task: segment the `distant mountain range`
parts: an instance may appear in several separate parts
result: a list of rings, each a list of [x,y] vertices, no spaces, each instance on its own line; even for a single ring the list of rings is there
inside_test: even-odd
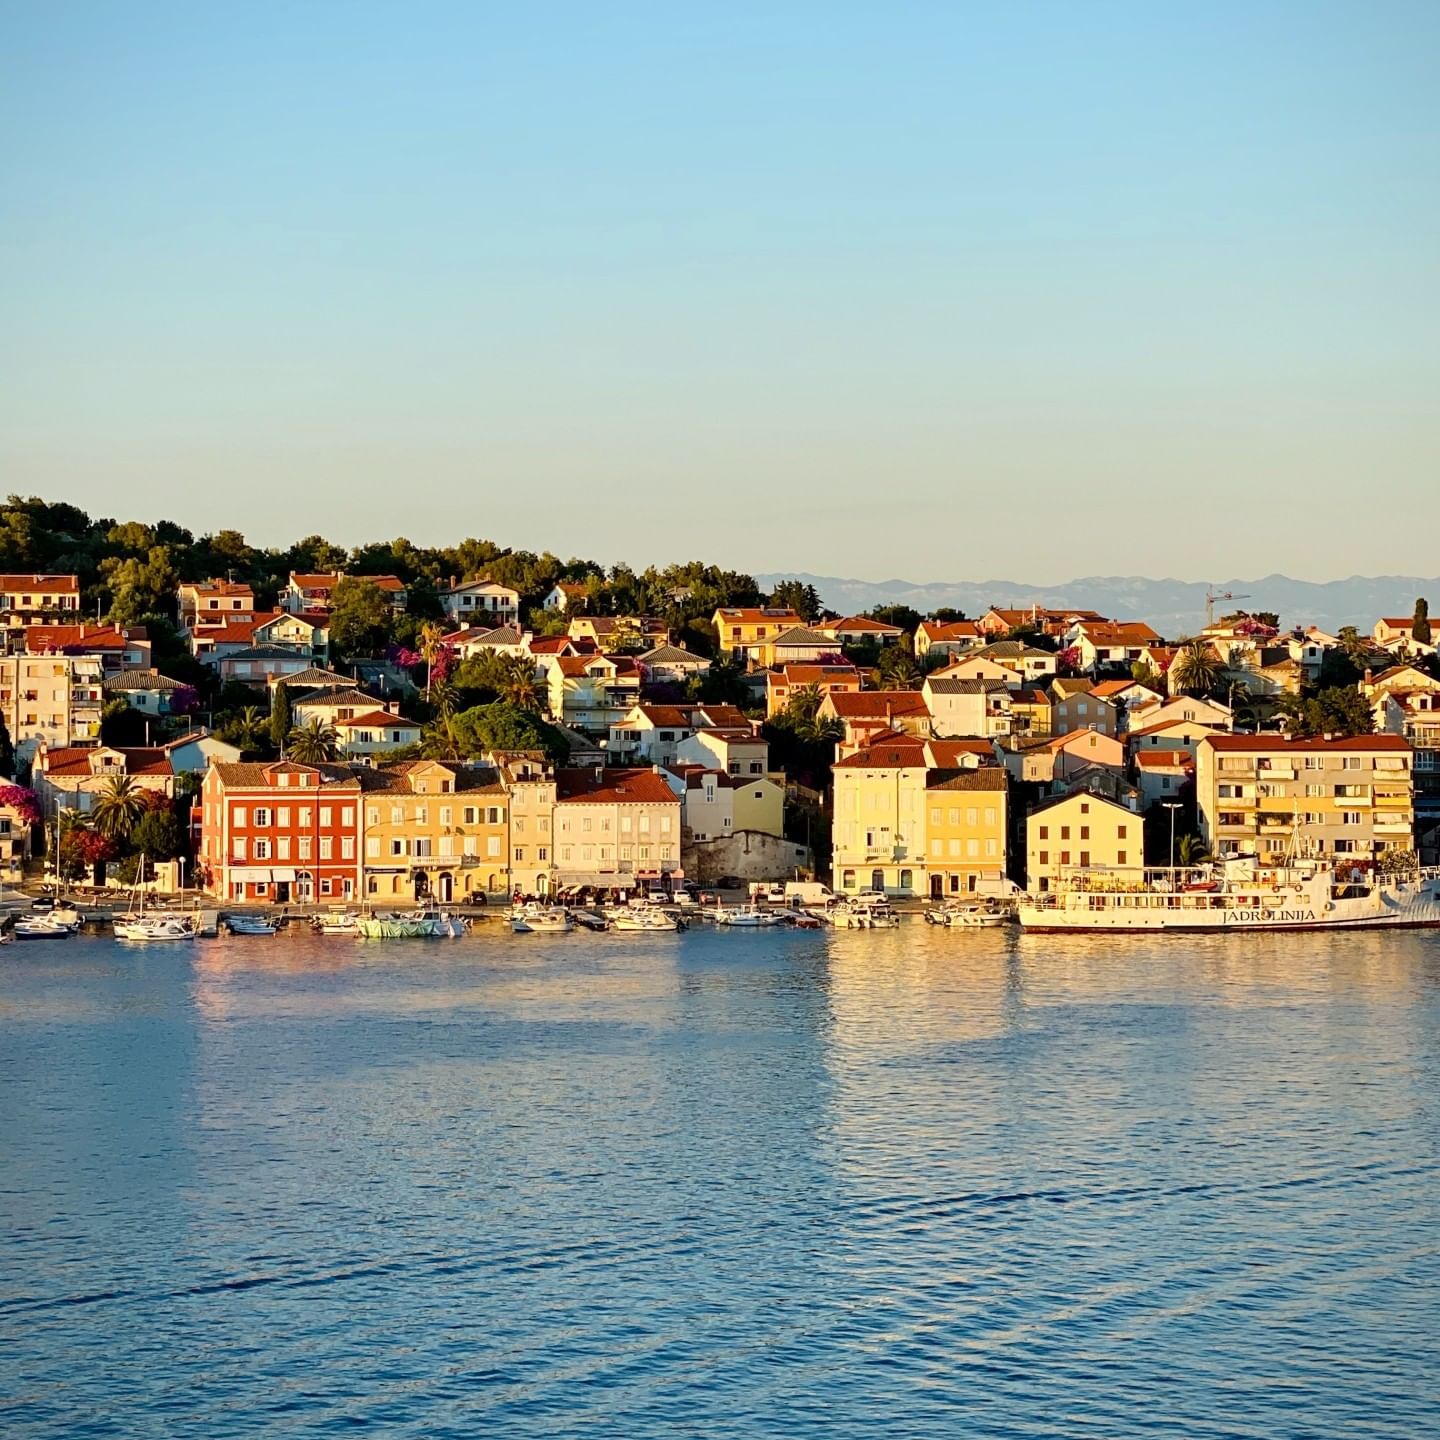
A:
[[[882,605],[905,604],[924,614],[941,607],[956,608],[975,618],[991,607],[1072,606],[1093,609],[1111,618],[1146,620],[1168,638],[1197,631],[1205,622],[1206,589],[1231,593],[1237,598],[1215,602],[1216,617],[1240,609],[1278,612],[1282,625],[1314,624],[1331,631],[1351,623],[1367,633],[1377,617],[1410,615],[1418,595],[1431,600],[1432,609],[1440,613],[1440,579],[1404,576],[1354,577],[1321,583],[1300,581],[1278,574],[1251,580],[1234,579],[1213,584],[1138,577],[1084,577],[1059,585],[1043,586],[1003,580],[938,582],[922,584],[898,580],[876,582],[800,573],[756,575],[757,584],[768,590],[781,580],[795,579],[814,585],[826,605],[843,613],[856,613]]]

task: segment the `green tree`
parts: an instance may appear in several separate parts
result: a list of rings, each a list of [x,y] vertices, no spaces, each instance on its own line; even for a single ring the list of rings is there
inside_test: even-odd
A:
[[[815,586],[794,578],[782,581],[776,585],[768,601],[773,607],[787,607],[796,611],[807,624],[813,624],[820,616],[824,608]]]
[[[1202,838],[1196,833],[1187,833],[1179,836],[1176,847],[1176,862],[1180,867],[1189,868],[1208,863],[1210,854]]]
[[[1276,709],[1285,719],[1290,734],[1298,739],[1330,734],[1341,736],[1362,735],[1374,732],[1373,716],[1369,702],[1356,688],[1347,686],[1323,689],[1313,696],[1284,696],[1277,702]]]
[[[152,545],[143,560],[136,557],[107,559],[101,562],[100,571],[111,596],[108,618],[112,623],[127,625],[139,624],[152,615],[165,615],[173,612],[176,591],[180,578],[169,547],[164,545]]]
[[[569,747],[562,733],[533,713],[502,701],[497,701],[489,705],[474,707],[456,715],[450,725],[450,734],[461,758],[476,758],[495,750],[506,751],[541,750],[558,763],[568,759]]]
[[[1177,687],[1182,693],[1199,696],[1212,694],[1223,673],[1223,665],[1218,655],[1208,643],[1199,639],[1193,639],[1184,643],[1173,662],[1171,673]]]
[[[271,743],[278,751],[282,751],[294,726],[293,713],[288,687],[283,680],[275,685],[272,695],[269,722],[269,736]]]
[[[129,845],[133,851],[144,854],[150,861],[166,861],[175,859],[184,853],[184,836],[179,822],[173,811],[168,807],[164,809],[152,809],[141,817],[130,832]]]
[[[0,714],[0,778],[8,781],[14,779],[16,766],[15,752],[12,740],[3,716]]]
[[[131,776],[116,775],[110,778],[99,793],[92,811],[92,819],[97,832],[108,839],[124,842],[149,807],[145,792]]]
[[[868,617],[882,623],[894,625],[907,632],[912,633],[917,629],[923,618],[919,612],[911,607],[901,604],[876,606],[867,612]]]
[[[887,646],[881,655],[877,668],[881,680],[890,688],[911,688],[922,678],[920,668],[915,658],[904,645]]]
[[[287,757],[301,764],[321,764],[335,760],[338,748],[338,737],[334,727],[321,717],[316,716],[293,728],[287,737],[286,748]]]
[[[373,582],[362,577],[343,576],[333,591],[330,621],[330,639],[333,650],[343,658],[369,657],[382,653],[390,641],[393,622],[393,614],[389,599]]]
[[[1424,597],[1416,599],[1411,634],[1412,639],[1420,644],[1427,645],[1431,644],[1432,630],[1428,613],[1428,602]]]
[[[712,661],[708,671],[697,677],[691,677],[686,684],[686,692],[689,697],[702,703],[744,705],[750,700],[750,693],[744,681],[745,669],[743,661],[727,658],[719,658]]]

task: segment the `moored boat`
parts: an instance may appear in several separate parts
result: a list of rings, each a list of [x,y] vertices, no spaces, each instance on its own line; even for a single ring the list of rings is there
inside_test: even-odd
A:
[[[515,934],[531,933],[548,934],[567,933],[573,930],[574,923],[569,914],[564,908],[538,905],[524,905],[511,912],[511,927]]]
[[[175,941],[194,939],[197,935],[193,924],[184,916],[151,915],[117,916],[113,923],[114,933],[117,939],[134,942]]]
[[[616,910],[609,914],[610,927],[617,932],[646,932],[675,933],[680,927],[675,917],[658,908],[637,907]]]
[[[931,907],[924,912],[924,919],[929,924],[945,928],[997,928],[1006,924],[1010,917],[1007,912],[994,906],[979,902],[951,902]]]
[[[232,935],[245,936],[265,936],[274,935],[277,931],[277,926],[271,921],[259,916],[233,914],[226,917],[226,925]]]

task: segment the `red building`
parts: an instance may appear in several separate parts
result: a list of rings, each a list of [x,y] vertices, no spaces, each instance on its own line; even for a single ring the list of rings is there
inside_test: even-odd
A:
[[[211,764],[202,788],[200,857],[207,891],[221,900],[280,903],[354,899],[361,893],[360,782],[347,767],[282,762]]]

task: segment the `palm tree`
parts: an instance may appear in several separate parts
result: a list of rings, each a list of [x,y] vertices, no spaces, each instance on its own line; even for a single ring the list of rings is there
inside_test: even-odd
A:
[[[836,743],[844,738],[845,730],[844,724],[838,717],[832,716],[822,717],[815,715],[801,723],[796,730],[798,738],[807,743]]]
[[[289,758],[303,764],[319,764],[334,760],[338,750],[338,738],[334,727],[318,716],[292,729],[287,739],[287,747]]]
[[[542,708],[542,693],[533,664],[528,658],[520,656],[508,657],[500,677],[499,695],[503,701],[524,711],[537,712]]]
[[[824,697],[818,685],[808,684],[797,688],[791,693],[787,708],[797,727],[813,722]]]
[[[268,731],[269,715],[259,707],[251,705],[244,708],[234,725],[234,735],[243,750],[254,750],[261,745]]]
[[[1209,695],[1219,683],[1224,667],[1218,655],[1206,641],[1193,639],[1184,643],[1171,668],[1174,683],[1180,692],[1195,695]]]
[[[113,840],[124,840],[148,808],[145,793],[132,777],[116,775],[110,778],[96,800],[92,813],[95,827],[99,833]]]
[[[441,650],[446,631],[438,621],[430,620],[421,627],[417,638],[419,651],[427,666],[427,677],[426,694],[428,699],[430,693],[434,664]]]
[[[421,752],[428,759],[452,762],[458,762],[464,758],[461,747],[447,721],[438,720],[425,727],[422,733]]]
[[[914,656],[900,645],[885,647],[877,668],[881,679],[895,688],[911,688],[920,677],[920,668]]]
[[[1176,864],[1183,868],[1191,868],[1207,863],[1211,856],[1202,838],[1198,834],[1186,833],[1179,838],[1176,849]]]

